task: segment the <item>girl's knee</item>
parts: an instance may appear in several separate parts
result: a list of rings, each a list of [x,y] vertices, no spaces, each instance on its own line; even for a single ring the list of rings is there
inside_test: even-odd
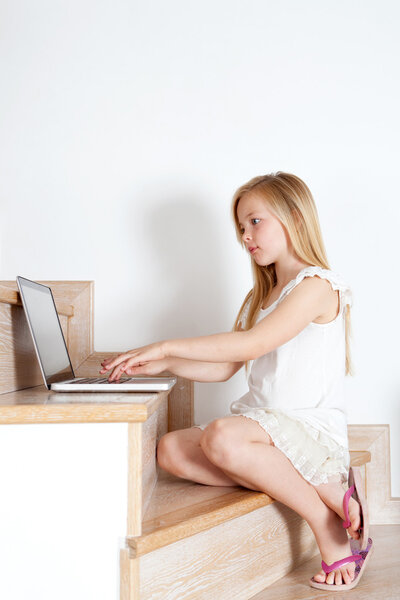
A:
[[[185,458],[187,453],[185,450],[185,441],[184,439],[185,435],[181,433],[184,430],[176,430],[178,431],[169,432],[163,435],[158,442],[156,449],[156,458],[160,466],[166,470],[177,469],[185,463]]]
[[[170,465],[171,457],[173,454],[172,448],[173,442],[169,432],[161,437],[157,444],[156,449],[156,460],[163,469],[167,470]]]
[[[234,440],[230,434],[229,428],[227,428],[226,423],[222,420],[217,419],[210,424],[204,431],[204,433],[200,441],[200,446],[208,457],[215,464],[228,464],[232,461],[235,450]]]

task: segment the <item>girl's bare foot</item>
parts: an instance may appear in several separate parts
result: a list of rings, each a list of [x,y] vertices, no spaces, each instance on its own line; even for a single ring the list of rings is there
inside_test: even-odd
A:
[[[338,482],[317,485],[315,488],[324,503],[328,506],[344,521],[345,517],[343,507],[343,499],[346,491],[341,483]],[[361,513],[360,504],[352,497],[350,497],[348,508],[351,526],[346,530],[351,537],[358,540],[360,537],[358,530],[361,524]]]
[[[329,565],[344,558],[352,555],[350,544],[346,529],[342,528],[342,519],[333,510],[329,510],[328,514],[322,520],[318,528],[313,529],[321,554],[321,558]],[[317,581],[323,583],[339,585],[351,583],[354,577],[356,563],[353,561],[327,574],[322,569],[313,577]]]

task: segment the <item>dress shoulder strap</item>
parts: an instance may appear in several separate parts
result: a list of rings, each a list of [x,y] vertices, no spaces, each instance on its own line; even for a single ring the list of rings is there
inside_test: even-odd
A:
[[[279,302],[306,277],[311,277],[316,275],[321,278],[328,280],[331,284],[333,290],[339,290],[342,307],[343,307],[347,304],[352,307],[353,303],[353,294],[351,289],[341,275],[329,269],[325,269],[318,266],[308,266],[301,270],[294,279],[289,282],[283,289],[279,298]]]

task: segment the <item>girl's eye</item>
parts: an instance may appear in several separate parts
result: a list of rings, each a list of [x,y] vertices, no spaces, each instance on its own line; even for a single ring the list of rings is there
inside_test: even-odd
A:
[[[260,221],[260,219],[256,218],[252,218],[251,221]],[[242,233],[243,235],[244,230],[242,227],[240,230],[241,235]],[[256,222],[255,225],[257,224]]]

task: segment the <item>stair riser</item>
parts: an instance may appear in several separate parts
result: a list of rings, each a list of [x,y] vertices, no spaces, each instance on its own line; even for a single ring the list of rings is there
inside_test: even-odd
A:
[[[319,552],[312,530],[302,518],[289,508],[278,502],[269,505],[148,553],[140,557],[128,559],[128,549],[121,565],[121,576],[124,586],[121,590],[121,600],[182,600],[186,598],[229,600],[246,600],[273,583]]]
[[[168,430],[168,398],[165,399],[147,421],[143,423],[142,444],[142,467],[143,471],[142,484],[143,495],[142,500],[142,510],[144,515],[151,499],[152,493],[157,481],[157,470],[156,449],[158,442],[162,436],[166,434]]]

